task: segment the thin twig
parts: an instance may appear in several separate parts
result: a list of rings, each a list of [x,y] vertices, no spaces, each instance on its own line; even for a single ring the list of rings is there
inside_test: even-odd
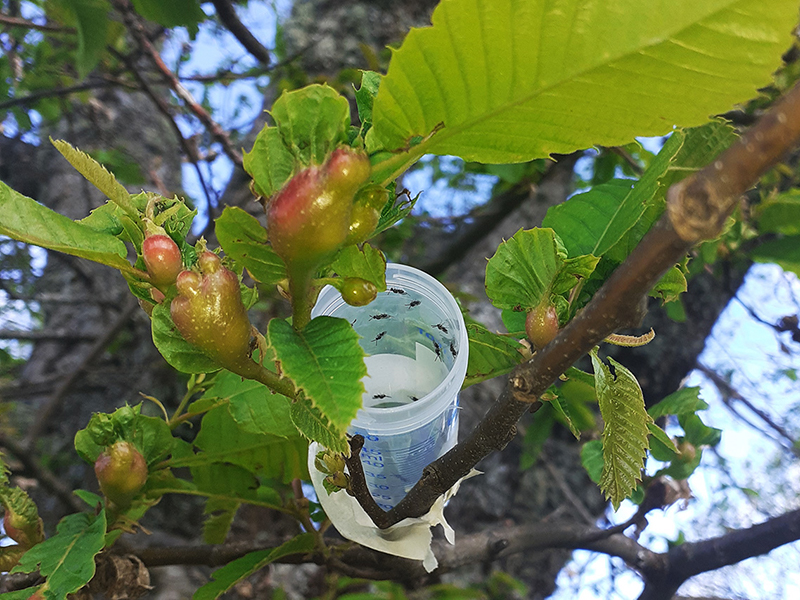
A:
[[[113,4],[122,15],[126,26],[133,36],[140,48],[145,52],[156,67],[167,80],[171,88],[175,93],[221,145],[225,153],[237,166],[241,167],[243,163],[241,153],[234,148],[227,133],[194,98],[190,92],[185,88],[176,76],[163,61],[158,51],[150,41],[139,18],[133,11],[129,0],[114,0]]]
[[[112,49],[112,53],[116,54],[119,59],[123,61],[136,79],[147,96],[153,101],[160,112],[167,118],[174,133],[188,160],[194,167],[203,190],[209,207],[211,206],[211,193],[199,165],[200,159],[196,146],[190,143],[183,135],[180,129],[174,119],[171,108],[164,98],[158,94],[144,77],[140,73],[129,57],[118,53]]]
[[[111,325],[91,346],[79,364],[71,370],[56,389],[39,414],[37,419],[30,428],[23,442],[26,447],[31,448],[33,444],[46,430],[50,421],[60,408],[66,393],[84,371],[105,349],[116,337],[129,320],[139,305],[134,297],[129,297],[115,321]]]
[[[59,25],[47,24],[39,24],[24,18],[9,16],[4,14],[0,14],[0,22],[15,27],[20,27],[40,31],[44,31],[65,33],[76,34],[76,29]]]
[[[707,366],[698,362],[696,368],[711,380],[724,396],[728,396],[737,400],[743,404],[760,418],[764,423],[778,434],[782,438],[789,443],[790,447],[794,449],[796,441],[783,426],[775,422],[769,414],[765,411],[756,406],[739,392],[728,382]]]
[[[41,483],[43,487],[51,492],[69,509],[74,512],[81,512],[86,509],[86,505],[74,495],[71,489],[67,486],[49,470],[44,467],[40,462],[29,450],[16,440],[0,432],[0,446],[6,449],[20,461],[29,475]]]
[[[262,64],[267,65],[271,62],[271,57],[269,52],[239,19],[234,8],[229,0],[211,0],[214,6],[218,17],[222,23],[236,38],[248,52]]]

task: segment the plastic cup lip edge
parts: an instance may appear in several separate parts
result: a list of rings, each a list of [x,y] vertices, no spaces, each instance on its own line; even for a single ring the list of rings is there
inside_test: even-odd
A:
[[[356,416],[348,428],[355,427],[369,431],[373,429],[387,435],[407,433],[431,421],[444,412],[458,395],[466,375],[468,360],[468,336],[462,312],[457,302],[443,284],[427,273],[406,265],[395,263],[387,263],[387,286],[388,288],[390,271],[398,272],[419,280],[441,300],[447,310],[453,314],[449,315],[457,324],[458,354],[444,379],[432,390],[412,404],[407,404],[386,408],[360,408],[358,413],[381,415],[379,419],[373,422],[363,422]],[[324,311],[342,297],[333,286],[326,286],[320,293],[311,316],[334,316]],[[408,412],[417,413],[398,420],[396,418]]]

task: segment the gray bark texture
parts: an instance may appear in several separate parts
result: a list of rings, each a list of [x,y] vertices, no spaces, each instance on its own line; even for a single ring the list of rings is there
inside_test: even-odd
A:
[[[168,407],[174,407],[182,394],[181,378],[170,370],[151,344],[148,318],[132,304],[123,278],[106,268],[51,252],[44,272],[36,283],[36,294],[86,299],[81,302],[42,303],[43,329],[65,329],[75,335],[73,340],[38,341],[15,389],[18,433],[35,432],[30,445],[68,486],[91,489],[96,485],[90,468],[79,461],[71,447],[75,431],[85,426],[92,413],[140,402],[139,391],[159,397]],[[579,464],[579,446],[567,431],[557,430],[535,467],[520,472],[521,434],[501,453],[493,454],[477,466],[484,474],[465,483],[446,513],[457,533],[469,533],[499,522],[527,523],[544,519],[573,521],[602,516],[605,504]],[[377,51],[400,40],[409,27],[426,24],[434,2],[333,2],[329,0],[298,1],[284,30],[289,53],[301,52],[301,65],[310,77],[334,75],[343,68],[368,68],[360,44],[365,43]],[[136,159],[152,184],[160,180],[169,190],[179,190],[180,152],[172,130],[145,96],[118,91],[95,95],[88,104],[74,104],[71,114],[47,133],[85,150],[120,148]],[[647,402],[655,402],[675,389],[693,365],[714,322],[742,280],[740,270],[725,277],[700,276],[692,282],[686,298],[688,323],[674,325],[653,302],[642,332],[652,324],[658,336],[651,345],[625,352],[621,359],[639,377]],[[526,200],[488,231],[443,272],[442,280],[477,299],[469,305],[472,315],[492,328],[501,329],[499,314],[487,301],[483,287],[485,264],[500,242],[521,228],[539,226],[548,206],[564,201],[572,189],[573,156],[554,162],[540,184],[532,186]],[[36,149],[3,141],[0,175],[12,185],[68,216],[79,219],[101,203],[103,198],[45,143]],[[497,564],[474,566],[441,577],[462,583],[478,581],[498,567],[530,585],[530,598],[545,598],[553,592],[556,575],[571,555],[567,550],[509,557]],[[156,533],[150,543],[181,539],[198,540],[200,529],[199,503],[183,497],[165,499],[142,523]],[[309,597],[320,592],[321,567],[280,565],[250,580],[250,594],[283,583],[291,597]],[[231,534],[238,539],[274,539],[293,526],[257,510],[242,510]],[[501,381],[489,381],[466,390],[461,396],[461,429],[469,431],[501,390]],[[156,580],[152,598],[180,597],[201,583],[203,571],[169,567]],[[244,172],[236,171],[223,197],[223,203],[241,206],[263,217],[260,206],[253,201]],[[47,523],[52,523],[68,510],[43,489],[35,494]],[[410,263],[427,264],[441,251],[429,243]],[[123,316],[117,333],[97,351],[93,345]],[[57,395],[63,381],[78,368],[81,374]],[[269,106],[274,98],[270,92],[264,104]],[[262,125],[254,125],[250,141]],[[25,168],[9,169],[10,161]],[[520,432],[531,421],[521,421]]]

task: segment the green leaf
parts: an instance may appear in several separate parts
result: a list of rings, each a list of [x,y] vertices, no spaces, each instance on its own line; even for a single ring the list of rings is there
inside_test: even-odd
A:
[[[461,389],[509,372],[524,359],[521,351],[524,347],[515,339],[493,333],[483,326],[477,323],[467,323],[467,330],[469,341],[469,356],[466,377]]]
[[[776,263],[783,269],[788,272],[793,272],[800,277],[800,235],[796,235],[770,240],[758,246],[750,253],[751,258],[756,262],[769,263]]]
[[[293,174],[295,166],[295,160],[292,154],[286,146],[277,128],[265,125],[256,137],[252,150],[243,154],[243,169],[252,177],[255,191],[264,198],[268,198],[281,189]]]
[[[661,299],[662,303],[672,302],[678,299],[681,294],[687,291],[687,281],[682,269],[678,266],[674,266],[666,272],[655,286],[650,290],[649,295],[653,297]]]
[[[680,458],[674,459],[668,467],[659,470],[654,476],[657,477],[667,475],[676,480],[683,480],[688,479],[690,475],[694,472],[699,465],[702,459],[702,448],[696,448],[694,459],[687,461],[681,460]]]
[[[130,196],[125,188],[115,179],[114,175],[110,173],[99,163],[89,155],[75,148],[65,141],[51,139],[51,143],[78,172],[104,194],[111,201],[122,209],[132,218],[138,218],[138,214],[133,207]],[[102,15],[105,21],[107,12]]]
[[[542,450],[546,441],[550,436],[555,422],[554,417],[554,411],[549,403],[543,405],[535,414],[532,422],[525,432],[525,436],[523,440],[522,453],[520,457],[520,469],[525,470],[534,466],[538,457]]]
[[[542,228],[536,228],[529,230],[520,230],[510,239],[499,246],[494,256],[488,261],[486,269],[486,291],[494,306],[503,309],[512,309],[518,312],[535,307],[547,296],[566,292],[577,284],[579,278],[586,277],[592,272],[598,261],[597,257],[585,256],[567,259],[566,252],[552,229]]]
[[[664,135],[678,126],[695,126],[753,96],[757,88],[766,85],[792,39],[789,24],[797,22],[795,0],[724,0],[692,2],[621,0],[613,4],[568,0],[553,6],[543,0],[443,0],[433,12],[431,27],[412,30],[392,59],[373,106],[373,126],[367,136],[368,148],[392,150],[405,147],[411,138],[429,135],[443,123],[441,130],[412,148],[410,160],[428,153],[452,155],[484,163],[521,162],[596,145],[611,146],[629,143],[635,136]]]
[[[316,441],[325,447],[336,452],[350,452],[344,430],[334,427],[326,417],[306,398],[301,398],[291,404],[290,408],[292,421],[300,432],[309,440]]]
[[[566,426],[577,440],[580,440],[581,435],[581,431],[573,422],[568,403],[560,397],[556,397],[549,401],[552,406],[559,421],[561,423]]]
[[[110,4],[105,0],[71,0],[64,5],[73,15],[78,36],[78,48],[76,56],[76,67],[81,80],[92,71],[99,61],[105,50],[109,22],[108,15],[111,9]]]
[[[604,465],[599,487],[617,510],[621,501],[630,495],[640,480],[648,443],[648,425],[653,419],[646,413],[642,392],[637,380],[631,372],[612,358],[608,360],[614,368],[614,373],[602,362],[595,349],[590,353],[595,375],[595,387],[602,416],[605,424],[602,437]]]
[[[127,251],[124,243],[112,235],[100,232],[75,222],[26,197],[0,182],[0,212],[4,215],[0,224],[0,233],[19,241],[94,261],[130,273],[137,272],[126,259]]]
[[[297,436],[297,431],[291,420],[289,406],[290,402],[286,397],[274,394],[261,383],[251,380],[246,380],[228,371],[223,371],[215,377],[213,384],[206,392],[202,398],[220,398],[228,401],[228,410],[233,418],[243,431],[250,433],[267,434],[285,438]]]
[[[232,417],[227,406],[223,405],[210,410],[203,418],[200,431],[195,440],[195,446],[203,452],[189,457],[173,460],[170,466],[193,466],[226,463],[239,466],[253,474],[288,483],[296,478],[307,478],[306,456],[307,452],[307,444],[301,436],[281,437],[268,434],[258,434],[249,432],[240,427]]]
[[[192,37],[198,32],[198,24],[206,19],[205,14],[196,0],[171,0],[167,2],[160,0],[132,0],[134,7],[139,14],[148,19],[168,28],[183,26],[187,27]]]
[[[722,433],[720,429],[715,428],[705,425],[699,416],[695,414],[687,414],[679,417],[679,422],[685,433],[685,439],[696,447],[705,446],[715,446],[720,442]]]
[[[582,465],[593,482],[599,485],[601,481],[602,474],[604,470],[603,443],[601,440],[593,440],[586,443],[581,449],[581,461]]]
[[[177,329],[172,320],[168,303],[164,303],[155,305],[152,314],[152,334],[154,345],[169,364],[180,372],[189,373],[209,373],[219,370],[220,366],[195,346],[186,341]]]
[[[270,285],[287,278],[286,266],[268,244],[266,230],[255,217],[238,207],[226,207],[215,223],[215,231],[219,242],[225,253],[247,269],[251,276],[258,282]]]
[[[142,454],[147,464],[151,466],[163,460],[172,452],[175,440],[167,423],[161,418],[141,415],[141,404],[134,407],[126,405],[117,409],[113,414],[94,413],[86,427],[75,434],[75,448],[80,457],[92,465],[101,452],[108,446],[118,441],[127,441],[133,443]]]
[[[413,198],[406,194],[402,194],[392,199],[390,191],[390,200],[383,208],[375,231],[373,235],[376,235],[388,229],[401,220],[410,214],[416,203],[419,195]]]
[[[377,287],[378,292],[383,292],[387,290],[385,278],[386,259],[381,251],[365,243],[361,249],[356,245],[351,245],[344,248],[337,254],[331,267],[336,274],[343,278],[354,277],[363,279],[372,283]]]
[[[42,586],[40,585],[31,587],[10,592],[0,593],[0,600],[29,600],[34,593]]]
[[[361,130],[362,136],[366,134],[372,124],[372,108],[379,89],[382,76],[380,74],[370,71],[362,71],[361,87],[355,91],[355,96],[358,113],[362,126]]]
[[[607,256],[620,263],[629,255],[666,208],[666,193],[669,187],[704,167],[737,140],[737,135],[729,123],[721,120],[715,120],[699,127],[675,131],[669,138],[660,152],[652,161],[625,201],[639,207],[640,215],[637,221],[628,229],[620,240],[608,252]]]
[[[38,568],[41,575],[45,577],[51,594],[60,599],[64,599],[67,595],[75,592],[90,581],[95,572],[95,556],[103,549],[106,530],[106,511],[102,510],[98,515],[79,513],[66,516],[58,523],[56,535],[35,546],[23,555],[19,563],[11,572],[31,573]]]
[[[317,84],[289,92],[284,92],[274,103],[271,112],[284,144],[301,165],[322,164],[333,150],[347,139],[346,133],[350,123],[349,102],[331,87]]]
[[[283,319],[272,319],[268,326],[268,338],[270,346],[274,348],[283,375],[292,380],[295,385],[330,422],[337,429],[344,430],[356,416],[356,412],[361,408],[362,396],[365,391],[361,379],[368,374],[363,359],[364,353],[358,341],[359,337],[346,320],[332,317],[322,316],[312,320],[305,329],[299,332]]]
[[[625,238],[630,238],[616,250],[614,259],[621,262],[665,208],[665,194],[670,185],[686,177],[712,160],[737,138],[733,130],[726,122],[713,121],[700,127],[688,130],[678,130],[673,133],[638,181],[616,180],[595,187],[588,192],[575,195],[565,202],[550,208],[543,222],[543,227],[551,227],[559,234],[570,256],[585,254],[603,255]]]
[[[304,533],[286,542],[277,548],[252,552],[231,562],[211,574],[212,581],[204,585],[194,593],[193,600],[214,600],[230,589],[237,583],[273,562],[283,557],[295,554],[305,554],[311,552],[315,549],[315,538],[313,533]]]
[[[650,449],[653,456],[656,460],[665,461],[670,461],[677,456],[679,452],[672,440],[663,429],[656,424],[652,422],[647,424],[652,438],[650,442]]]
[[[564,202],[549,208],[542,224],[558,232],[569,254],[573,255],[592,254],[600,256],[618,241],[622,235],[641,216],[641,210],[624,202],[631,192],[633,184],[632,180],[613,180],[607,183],[596,186],[587,192],[574,195]]]
[[[800,235],[800,190],[789,190],[783,193],[764,201],[758,206],[757,215],[759,229],[763,232],[770,232],[788,235]]]
[[[694,413],[699,410],[704,410],[708,408],[708,404],[699,397],[700,391],[700,387],[684,387],[669,395],[656,404],[649,408],[648,412],[653,419],[669,415],[675,415],[680,416]]]

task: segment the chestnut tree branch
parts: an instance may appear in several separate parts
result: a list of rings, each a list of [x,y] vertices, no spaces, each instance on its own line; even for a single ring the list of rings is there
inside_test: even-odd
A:
[[[620,267],[618,267],[583,310],[545,347],[529,361],[518,366],[511,373],[505,388],[482,421],[468,437],[424,469],[421,479],[399,504],[375,524],[384,529],[405,518],[424,516],[436,499],[463,477],[482,459],[493,451],[502,449],[515,436],[515,423],[558,376],[614,331],[637,324],[641,304],[647,293],[666,271],[680,261],[696,242],[716,236],[735,206],[739,196],[750,187],[800,139],[800,86],[796,86],[779,101],[738,141],[708,166],[671,187],[667,195],[667,211]],[[361,504],[375,502],[370,498],[358,498]]]
[[[222,23],[236,38],[248,52],[260,62],[265,65],[269,64],[271,60],[270,54],[266,47],[261,44],[244,24],[240,21],[230,0],[211,0],[214,6],[218,17]]]
[[[221,145],[225,153],[237,166],[242,167],[242,154],[233,146],[227,133],[195,99],[192,95],[181,83],[177,77],[163,61],[159,53],[148,38],[141,22],[132,9],[129,0],[114,0],[113,4],[123,17],[126,26],[140,47],[149,57],[155,66],[167,80],[171,88],[175,93]]]

